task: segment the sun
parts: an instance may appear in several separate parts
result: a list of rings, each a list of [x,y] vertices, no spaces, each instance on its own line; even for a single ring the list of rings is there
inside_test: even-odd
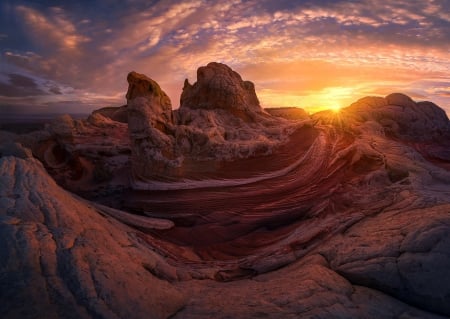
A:
[[[276,106],[295,106],[303,108],[312,114],[320,111],[331,110],[335,113],[339,113],[342,107],[347,105],[354,100],[355,89],[350,87],[328,87],[315,91],[311,91],[306,94],[304,93],[300,94],[297,92],[286,92],[281,94],[272,90],[266,89],[260,91],[261,100],[267,105]]]
[[[333,104],[331,105],[330,106],[330,110],[334,112],[335,113],[339,113],[341,110],[341,106],[337,104]]]

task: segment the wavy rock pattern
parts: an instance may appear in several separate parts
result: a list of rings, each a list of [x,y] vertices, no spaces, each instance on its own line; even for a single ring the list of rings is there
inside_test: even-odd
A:
[[[173,112],[167,97],[156,82],[135,72],[129,75],[128,105],[120,110],[100,110],[82,122],[65,117],[50,125],[45,132],[16,136],[0,132],[11,143],[2,143],[0,151],[0,317],[11,318],[261,318],[450,318],[450,124],[445,112],[430,102],[415,102],[403,94],[364,98],[338,112],[321,112],[310,116],[287,109],[275,111],[273,116],[261,110],[253,89],[228,67],[217,63],[199,69],[197,84],[186,84],[181,109]],[[85,166],[95,159],[111,164],[118,154],[110,154],[114,142],[131,151],[113,171],[116,175],[132,173],[131,187],[115,194],[114,208],[91,202],[63,190],[47,173],[44,167],[57,179],[68,172],[77,158]],[[109,187],[118,180],[114,179],[97,184]],[[112,118],[122,119],[126,108],[128,125]],[[130,142],[124,139],[127,129],[130,133]]]
[[[95,207],[78,200],[69,193],[58,187],[36,160],[24,160],[12,157],[2,157],[0,161],[0,199],[1,203],[0,230],[2,240],[0,244],[0,298],[1,302],[0,317],[6,318],[166,318],[182,307],[185,297],[175,288],[166,282],[155,277],[146,268],[152,269],[165,262],[148,247],[140,242],[133,230],[97,212]]]

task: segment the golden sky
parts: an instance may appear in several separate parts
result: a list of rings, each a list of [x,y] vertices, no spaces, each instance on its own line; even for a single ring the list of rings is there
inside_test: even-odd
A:
[[[5,1],[0,4],[0,46],[2,54],[0,64],[0,108],[25,109],[30,112],[83,112],[104,106],[125,104],[126,74],[133,70],[145,74],[157,81],[170,97],[174,108],[178,107],[181,90],[185,77],[194,82],[197,68],[213,61],[226,63],[245,79],[255,83],[257,94],[263,107],[296,106],[304,108],[309,112],[346,106],[364,96],[402,92],[417,100],[431,100],[450,112],[450,1],[428,1],[409,0],[387,1],[363,0],[359,1],[319,0],[292,1],[282,0],[239,0],[223,2],[203,0],[185,1],[110,1],[89,2],[21,1]]]

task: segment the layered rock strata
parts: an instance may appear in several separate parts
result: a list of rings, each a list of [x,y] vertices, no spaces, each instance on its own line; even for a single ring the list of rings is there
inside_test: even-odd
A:
[[[288,135],[303,124],[291,122],[287,120],[271,116],[261,108],[252,83],[241,79],[240,75],[224,64],[212,63],[198,69],[197,82],[192,85],[186,80],[181,99],[181,107],[177,110],[172,112],[170,100],[156,82],[144,75],[132,71],[128,76],[129,86],[127,96],[128,120],[132,149],[133,188],[151,188],[158,187],[148,182],[167,180],[197,180],[210,175],[211,180],[216,178],[218,171],[215,167],[217,163],[268,155],[288,140]]]
[[[119,109],[127,114],[128,125],[114,119],[117,109],[104,109],[81,121],[65,116],[50,124],[45,131],[22,135],[0,133],[0,317],[5,318],[262,318],[449,318],[450,256],[450,166],[449,121],[444,111],[430,102],[415,102],[403,94],[364,98],[339,112],[323,112],[295,121],[270,116],[260,108],[247,84],[229,68],[213,63],[203,68],[196,84],[186,86],[181,109],[173,111],[167,96],[155,81],[133,72],[129,77],[128,105]],[[153,191],[129,191],[115,196],[126,211],[81,199],[57,185],[47,171],[62,185],[111,187],[132,173],[133,184]],[[94,170],[88,170],[100,160],[112,171],[112,178],[94,182]],[[81,166],[82,179],[73,179],[76,168]],[[277,115],[288,117],[294,112],[282,110]]]

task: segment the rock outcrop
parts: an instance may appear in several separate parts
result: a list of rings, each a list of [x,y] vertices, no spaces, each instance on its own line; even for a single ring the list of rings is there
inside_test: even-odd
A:
[[[128,76],[129,87],[127,94],[128,127],[130,134],[132,154],[131,161],[133,176],[133,188],[149,188],[158,187],[151,181],[182,180],[197,180],[204,177],[217,178],[220,174],[220,162],[254,157],[271,154],[275,148],[286,142],[290,133],[304,124],[293,123],[281,118],[272,117],[261,108],[252,83],[241,79],[240,75],[224,64],[212,63],[198,69],[198,79],[194,85],[185,82],[179,110],[171,111],[171,101],[157,83],[144,75],[132,71]]]
[[[128,123],[128,120],[127,105],[122,105],[124,106],[116,107],[106,107],[93,111],[92,115],[100,114],[104,117],[111,119],[111,120],[123,123]]]
[[[319,254],[309,256],[302,261],[270,273],[250,279],[245,279],[225,284],[211,283],[206,286],[196,282],[181,283],[180,287],[190,291],[193,297],[185,307],[172,318],[187,319],[210,317],[219,318],[325,318],[329,319],[348,318],[366,318],[370,319],[387,318],[415,318],[440,319],[447,318],[423,310],[398,300],[389,295],[362,285],[355,284],[331,269],[326,259]]]
[[[98,112],[94,112],[86,119],[74,119],[68,115],[61,115],[46,125],[45,129],[24,134],[9,134],[5,139],[11,142],[0,146],[0,154],[25,157],[19,153],[28,153],[29,157],[33,156],[40,160],[51,175],[61,186],[80,195],[91,198],[108,197],[114,201],[114,194],[128,187],[130,143],[126,124],[111,119],[102,115]],[[19,150],[23,146],[25,150]]]
[[[25,147],[23,147],[21,143],[10,141],[8,141],[0,145],[0,157],[5,156],[12,156],[24,159],[29,158],[33,158],[31,150]]]
[[[174,146],[175,142],[174,136],[173,117],[170,99],[157,83],[144,75],[134,72],[130,72],[127,78],[129,85],[127,95],[128,129],[130,137],[131,151],[132,175],[135,180],[157,179],[161,176],[173,175],[176,168],[180,166],[181,158],[177,156]]]
[[[0,158],[0,264],[0,318],[134,318],[166,318],[175,313],[185,304],[185,295],[166,281],[157,278],[151,273],[162,273],[165,261],[136,236],[136,231],[115,221],[100,209],[78,199],[55,184],[36,160],[29,159],[25,160],[10,156]]]
[[[411,317],[437,319],[444,318],[436,314],[450,315],[448,305],[449,249],[448,233],[450,229],[449,204],[412,210],[393,209],[351,224],[342,232],[329,232],[327,237],[311,237],[319,240],[309,254],[281,269],[258,275],[249,269],[239,268],[245,277],[226,284],[206,279],[223,266],[228,267],[237,260],[197,262],[181,262],[192,254],[186,246],[181,249],[179,258],[172,267],[167,261],[175,258],[161,247],[162,242],[140,231],[123,225],[108,216],[108,209],[76,198],[56,185],[36,160],[8,157],[0,158],[0,234],[2,238],[0,245],[0,316],[6,318],[168,318],[226,318],[233,317],[258,318],[262,317],[281,318],[315,317],[324,318],[366,318]],[[336,215],[331,218],[320,218],[308,227],[300,227],[288,236],[310,236],[316,227],[324,226],[329,229],[347,223]],[[283,238],[275,259],[282,260],[288,251]],[[247,267],[255,267],[248,263],[252,258],[246,258]]]
[[[441,140],[446,136],[450,136],[450,127],[449,120],[444,110],[440,108],[432,102],[415,102],[409,97],[400,93],[393,93],[384,98],[378,97],[366,97],[354,103],[341,111],[349,118],[364,122],[372,120],[378,122],[383,128],[386,134],[408,140],[419,141],[426,141],[435,139]]]
[[[354,225],[341,236],[337,236],[322,248],[320,252],[330,263],[330,267],[354,284],[382,291],[411,305],[416,305],[433,312],[450,315],[450,305],[447,300],[450,293],[450,234],[450,205],[438,205],[425,209],[414,209],[401,212],[393,211],[383,213]]]
[[[206,66],[200,67],[197,71],[197,81],[192,86],[186,78],[180,100],[180,108],[203,109],[207,110],[216,109],[223,109],[228,110],[237,114],[246,114],[240,112],[261,112],[262,110],[258,99],[256,95],[254,84],[249,81],[243,81],[240,75],[225,64],[213,62]]]
[[[138,135],[140,130],[147,130],[148,120],[152,126],[163,132],[168,124],[173,124],[172,113],[172,108],[170,99],[167,95],[156,82],[144,75],[134,72],[130,72],[127,77],[127,79],[129,86],[126,94],[128,109],[128,122],[131,130],[130,133],[134,134],[135,130]]]
[[[145,76],[132,72],[129,76],[128,105],[120,108],[121,117],[125,111],[128,125],[114,119],[117,109],[102,109],[83,121],[64,116],[42,131],[21,135],[0,132],[0,317],[5,318],[232,318],[449,318],[450,272],[450,146],[449,121],[444,111],[430,102],[416,102],[402,94],[364,98],[339,112],[325,111],[308,116],[302,112],[282,109],[273,111],[274,116],[262,111],[251,87],[227,66],[214,63],[200,69],[197,84],[186,83],[180,110],[171,111],[171,102],[157,83]],[[65,188],[109,193],[112,207],[104,206],[104,198],[94,203],[64,190],[49,177],[46,170]],[[300,120],[282,118],[298,113]]]

